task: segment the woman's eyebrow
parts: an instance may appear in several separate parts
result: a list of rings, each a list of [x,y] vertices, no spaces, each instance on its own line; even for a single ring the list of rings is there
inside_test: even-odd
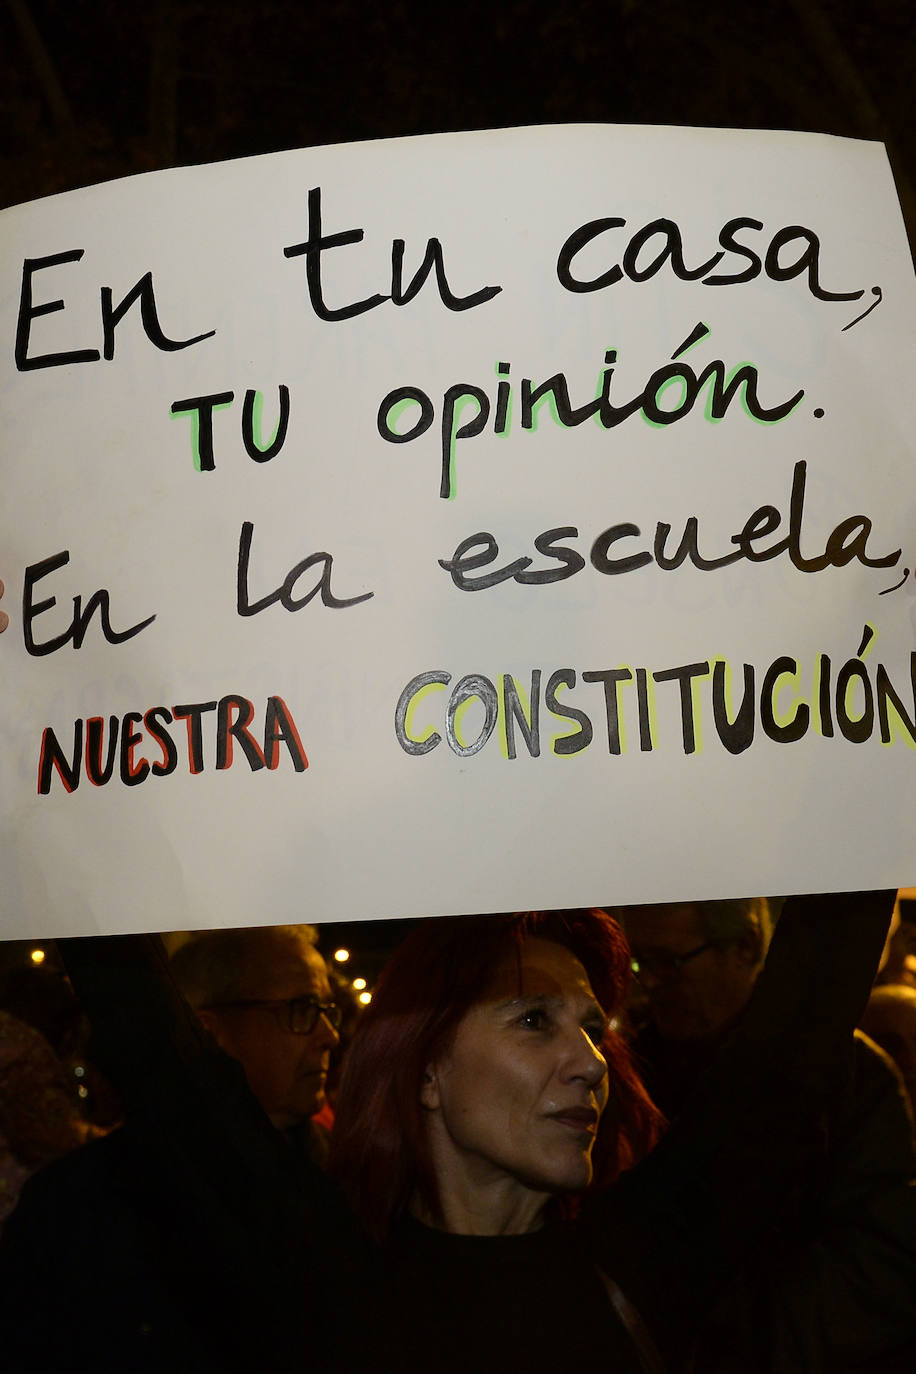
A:
[[[506,1012],[532,1005],[549,1009],[559,1009],[567,1003],[568,999],[561,995],[552,995],[540,993],[521,994],[494,1003],[494,1009],[497,1013]],[[582,1013],[582,1019],[595,1015],[606,1022],[610,1019],[595,998],[591,997],[586,1000]]]
[[[561,1003],[563,999],[559,997],[536,993],[519,993],[512,997],[501,1000],[494,1004],[496,1011],[509,1010],[526,1005],[536,1004],[546,1006],[552,1004],[556,1005]]]

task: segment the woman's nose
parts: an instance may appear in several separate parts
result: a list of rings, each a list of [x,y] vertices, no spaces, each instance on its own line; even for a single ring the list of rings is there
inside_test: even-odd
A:
[[[596,1085],[607,1073],[607,1063],[599,1048],[593,1042],[583,1027],[578,1027],[574,1033],[569,1049],[569,1057],[567,1065],[567,1074],[570,1079],[580,1078],[590,1086]]]

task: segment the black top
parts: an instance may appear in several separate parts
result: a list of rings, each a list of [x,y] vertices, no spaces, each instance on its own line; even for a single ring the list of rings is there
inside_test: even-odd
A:
[[[557,1221],[532,1234],[500,1237],[461,1236],[434,1231],[407,1217],[399,1226],[390,1244],[390,1280],[400,1325],[403,1367],[405,1372],[439,1371],[443,1374],[474,1374],[478,1371],[581,1370],[601,1369],[620,1374],[639,1374],[640,1365],[625,1329],[615,1318],[610,1301],[576,1226]]]

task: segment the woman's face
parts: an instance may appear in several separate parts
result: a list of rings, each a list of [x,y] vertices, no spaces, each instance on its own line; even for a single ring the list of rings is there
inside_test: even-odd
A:
[[[465,1015],[445,1056],[428,1067],[420,1099],[426,1109],[438,1185],[447,1209],[449,1188],[548,1194],[584,1189],[592,1178],[591,1156],[599,1120],[608,1098],[607,1064],[598,1048],[608,1024],[580,961],[567,948],[542,938],[527,939],[519,962],[514,953],[498,968],[482,1000]]]

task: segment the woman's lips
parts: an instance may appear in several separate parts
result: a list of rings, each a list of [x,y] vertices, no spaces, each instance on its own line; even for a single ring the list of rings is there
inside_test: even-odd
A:
[[[549,1114],[551,1119],[556,1121],[561,1125],[578,1132],[596,1133],[599,1117],[597,1112],[594,1108],[582,1107],[568,1107]]]

